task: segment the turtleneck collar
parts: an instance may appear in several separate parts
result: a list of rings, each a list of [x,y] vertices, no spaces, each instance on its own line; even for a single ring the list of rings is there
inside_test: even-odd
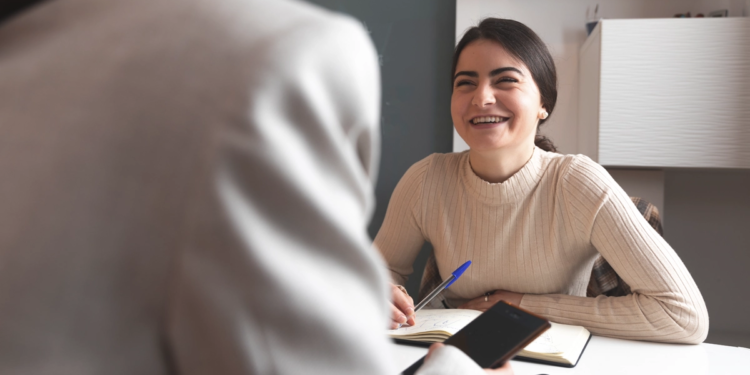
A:
[[[529,193],[538,183],[541,178],[542,173],[543,155],[546,152],[535,146],[531,157],[523,167],[504,182],[498,183],[490,183],[478,177],[472,169],[469,160],[469,151],[464,152],[461,159],[462,179],[467,191],[477,199],[485,204],[496,205],[514,203],[519,201],[529,194]]]

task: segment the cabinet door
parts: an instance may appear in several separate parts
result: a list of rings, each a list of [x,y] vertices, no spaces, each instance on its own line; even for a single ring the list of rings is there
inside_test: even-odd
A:
[[[750,18],[722,18],[718,19],[660,19],[604,20],[601,26],[601,42],[598,161],[605,166],[725,168],[750,168]]]

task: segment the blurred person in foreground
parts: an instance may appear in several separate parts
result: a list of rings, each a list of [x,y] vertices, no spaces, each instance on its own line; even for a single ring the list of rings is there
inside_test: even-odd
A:
[[[284,1],[209,0],[46,0],[0,23],[0,299],[0,374],[395,374],[386,335],[388,291],[384,263],[371,248],[365,228],[374,204],[372,187],[378,159],[379,78],[375,52],[365,31],[353,20],[303,4]],[[484,373],[477,365],[455,348],[436,346],[421,374]]]

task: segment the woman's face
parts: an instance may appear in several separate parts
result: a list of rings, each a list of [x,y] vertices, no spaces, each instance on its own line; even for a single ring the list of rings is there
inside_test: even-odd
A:
[[[539,90],[526,65],[512,56],[498,43],[487,40],[477,40],[467,45],[460,54],[454,77],[451,110],[454,127],[471,149],[477,151],[512,150],[524,145],[533,146],[536,129],[542,108]]]

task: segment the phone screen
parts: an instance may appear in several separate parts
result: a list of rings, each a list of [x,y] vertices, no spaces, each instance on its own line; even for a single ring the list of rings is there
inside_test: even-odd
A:
[[[452,345],[460,349],[476,362],[481,368],[494,368],[500,366],[543,332],[550,327],[549,321],[503,302],[499,302],[443,343],[447,345]],[[413,374],[421,366],[423,358],[403,372],[404,375]]]

